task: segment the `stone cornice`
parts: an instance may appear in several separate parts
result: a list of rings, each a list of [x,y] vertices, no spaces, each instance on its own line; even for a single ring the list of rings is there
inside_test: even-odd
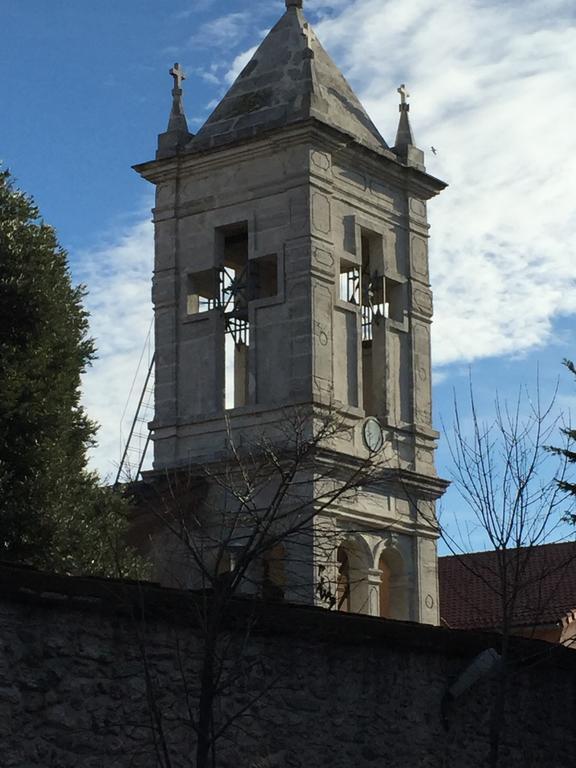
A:
[[[226,167],[250,158],[272,153],[281,149],[306,143],[321,144],[346,162],[360,167],[391,182],[398,188],[421,199],[429,199],[447,187],[446,183],[416,168],[403,164],[389,149],[372,149],[356,141],[352,137],[313,118],[298,125],[272,130],[268,133],[219,148],[198,152],[182,152],[172,157],[135,165],[134,170],[150,182],[157,184],[174,177],[179,172],[192,172],[210,170],[219,167]]]

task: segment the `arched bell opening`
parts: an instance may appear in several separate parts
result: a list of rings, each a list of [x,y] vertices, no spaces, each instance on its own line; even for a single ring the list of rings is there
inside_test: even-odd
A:
[[[379,606],[379,617],[403,620],[409,619],[408,593],[404,563],[402,556],[396,550],[386,549],[380,555],[378,565],[380,573]]]

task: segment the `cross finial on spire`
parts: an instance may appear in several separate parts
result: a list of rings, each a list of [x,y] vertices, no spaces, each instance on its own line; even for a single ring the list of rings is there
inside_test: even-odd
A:
[[[181,90],[182,83],[186,78],[186,76],[183,69],[179,63],[175,63],[174,67],[170,69],[170,74],[174,79],[174,90]]]
[[[410,96],[410,95],[405,84],[403,84],[396,90],[400,94],[401,102],[400,107],[400,111],[409,111],[409,106],[407,100]]]
[[[286,0],[286,7],[289,8],[293,7],[298,8],[303,8],[303,0]]]
[[[178,62],[169,71],[170,75],[174,78],[174,86],[172,90],[172,107],[166,133],[161,135],[160,139],[162,144],[161,149],[167,148],[171,151],[177,146],[179,141],[184,141],[189,135],[188,128],[183,105],[183,98],[182,83],[186,78],[183,68]]]

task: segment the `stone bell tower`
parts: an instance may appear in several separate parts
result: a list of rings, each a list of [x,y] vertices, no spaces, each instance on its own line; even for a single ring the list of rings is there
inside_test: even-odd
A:
[[[435,502],[447,485],[437,477],[433,461],[437,433],[432,429],[430,335],[432,295],[429,287],[427,201],[446,187],[444,183],[426,173],[423,153],[416,147],[410,125],[406,89],[401,87],[400,123],[394,148],[388,146],[304,17],[301,0],[286,0],[286,10],[199,133],[189,134],[182,105],[182,70],[175,65],[172,113],[167,132],[160,136],[156,159],[135,169],[156,186],[154,300],[156,353],[155,418],[152,426],[155,472],[218,462],[225,452],[228,428],[247,439],[284,420],[290,406],[332,405],[347,423],[346,439],[340,440],[331,461],[346,463],[383,449],[390,459],[388,482],[364,493],[362,500],[340,504],[318,516],[337,528],[342,541],[333,565],[338,571],[339,608],[430,623],[438,623]],[[311,547],[310,588],[300,600],[318,601]]]

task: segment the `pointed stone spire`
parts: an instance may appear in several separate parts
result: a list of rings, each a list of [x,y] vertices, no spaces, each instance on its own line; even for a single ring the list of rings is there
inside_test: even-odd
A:
[[[424,154],[421,150],[417,148],[409,117],[410,105],[407,100],[410,95],[404,83],[397,90],[400,95],[400,103],[399,108],[400,116],[394,149],[394,151],[400,159],[408,165],[412,165],[424,170]]]
[[[189,152],[198,152],[246,140],[263,133],[312,120],[319,122],[378,152],[388,152],[389,148],[351,87],[323,47],[303,13],[303,0],[285,0],[286,11],[261,44],[229,90],[186,149]]]
[[[186,78],[184,71],[179,63],[175,63],[174,67],[170,69],[169,73],[174,79],[174,86],[172,90],[172,106],[167,131],[159,136],[158,145],[157,157],[164,157],[175,154],[179,148],[185,145],[192,137],[189,131],[183,105],[183,94],[182,83]]]

